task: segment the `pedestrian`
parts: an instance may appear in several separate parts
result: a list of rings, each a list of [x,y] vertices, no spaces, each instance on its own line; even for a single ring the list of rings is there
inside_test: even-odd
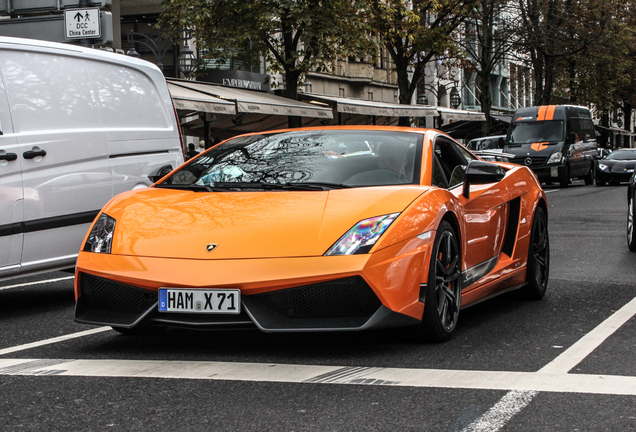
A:
[[[196,156],[200,153],[195,150],[195,147],[193,143],[189,143],[191,144],[188,144],[188,151],[186,154],[186,160]]]

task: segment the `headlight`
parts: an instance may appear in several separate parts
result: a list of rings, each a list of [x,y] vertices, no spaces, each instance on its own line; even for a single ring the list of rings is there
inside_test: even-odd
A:
[[[608,166],[608,165],[600,163],[599,162],[598,166],[600,170],[605,171],[607,170]]]
[[[562,153],[560,152],[554,152],[549,158],[547,162],[548,164],[553,163],[560,163],[562,159]]]
[[[110,253],[111,251],[112,241],[116,220],[106,214],[102,213],[93,226],[91,230],[82,251],[100,253]]]
[[[387,215],[370,218],[359,222],[337,241],[325,254],[325,256],[336,255],[347,255],[367,253],[391,224],[401,213],[395,213]]]

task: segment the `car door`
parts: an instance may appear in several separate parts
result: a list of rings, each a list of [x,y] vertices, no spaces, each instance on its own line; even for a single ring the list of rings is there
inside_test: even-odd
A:
[[[468,199],[463,194],[463,182],[466,168],[469,162],[476,158],[460,145],[443,137],[439,137],[436,141],[433,156],[439,160],[439,164],[434,165],[440,166],[448,180],[448,189],[458,198],[464,209],[464,219],[465,232],[461,233],[463,237],[462,244],[465,249],[464,258],[464,272],[467,279],[463,280],[464,289],[490,271],[496,265],[506,225],[506,212],[507,208],[504,201],[507,194],[507,188],[503,182],[481,185],[471,185]]]
[[[17,143],[13,130],[9,108],[3,81],[0,77],[0,277],[18,270],[22,248],[22,236],[21,230],[23,195],[21,168],[21,160]]]

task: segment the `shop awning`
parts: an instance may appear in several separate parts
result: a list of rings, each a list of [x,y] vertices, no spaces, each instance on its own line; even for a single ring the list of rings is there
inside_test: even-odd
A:
[[[208,96],[212,96],[235,104],[237,113],[308,117],[330,119],[334,117],[331,108],[318,106],[274,95],[269,93],[252,91],[213,84],[201,82],[171,79],[168,79],[169,84],[194,91]]]
[[[236,114],[236,106],[234,102],[225,100],[196,91],[168,82],[168,86],[176,109],[178,110],[227,114],[232,115]]]
[[[441,107],[436,107],[444,121],[452,120],[453,121],[485,121],[486,119],[484,113],[480,112],[462,110],[458,110],[449,108]]]
[[[416,117],[437,116],[438,112],[435,107],[420,105],[406,105],[384,102],[332,96],[309,94],[305,93],[298,96],[300,99],[306,101],[312,101],[329,104],[335,107],[336,111],[340,113],[346,113],[358,115],[384,116],[387,117]]]

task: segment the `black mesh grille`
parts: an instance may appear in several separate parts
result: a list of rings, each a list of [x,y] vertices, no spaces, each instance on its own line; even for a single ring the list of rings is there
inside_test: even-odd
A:
[[[102,278],[82,273],[80,276],[80,297],[83,309],[87,310],[94,309],[106,311],[136,314],[141,314],[157,302],[158,296],[156,292],[151,291],[118,283]]]
[[[255,295],[251,296],[264,305],[290,318],[317,318],[338,317],[371,316],[382,304],[369,286],[362,277],[352,277],[343,279]]]

